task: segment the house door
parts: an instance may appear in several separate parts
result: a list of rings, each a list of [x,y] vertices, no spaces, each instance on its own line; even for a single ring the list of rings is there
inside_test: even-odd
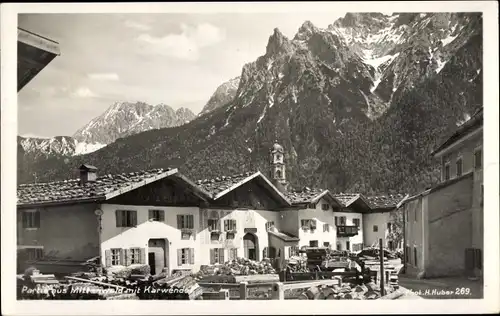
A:
[[[155,275],[156,273],[155,255],[155,252],[149,252],[148,255],[148,260],[150,268],[150,271],[151,275]]]
[[[148,263],[151,269],[151,274],[154,275],[162,272],[165,267],[168,273],[168,243],[166,239],[150,239],[148,243]]]
[[[248,233],[243,237],[244,247],[244,252],[245,258],[252,260],[258,260],[257,256],[258,252],[258,247],[257,243],[256,236],[250,233]]]
[[[346,250],[349,251],[351,250],[350,245],[350,241],[346,241]]]

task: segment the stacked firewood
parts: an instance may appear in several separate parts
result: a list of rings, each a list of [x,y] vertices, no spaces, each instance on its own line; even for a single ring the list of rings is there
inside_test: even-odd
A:
[[[345,283],[341,285],[327,286],[316,286],[306,289],[285,291],[285,298],[290,299],[324,300],[322,299],[335,300],[368,300],[377,299],[384,295],[394,292],[394,288],[390,286],[386,286],[384,294],[382,294],[379,286],[373,282],[359,285]]]
[[[209,266],[204,266],[200,267],[200,271],[192,275],[198,280],[203,280],[204,282],[208,279],[218,279],[217,283],[234,283],[234,278],[228,277],[227,276],[249,275],[266,274],[275,274],[278,272],[273,268],[269,259],[265,259],[259,262],[243,258],[238,258],[219,265]],[[221,276],[214,278],[211,276]]]

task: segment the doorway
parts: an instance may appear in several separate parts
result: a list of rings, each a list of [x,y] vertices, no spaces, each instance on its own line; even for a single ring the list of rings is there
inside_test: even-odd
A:
[[[346,241],[346,250],[349,251],[351,250],[350,243],[350,241]]]
[[[148,243],[148,263],[150,267],[151,271],[151,275],[155,275],[161,273],[165,268],[167,273],[169,272],[168,261],[169,263],[168,248],[168,243],[167,239],[150,239]]]
[[[254,234],[250,233],[246,233],[243,238],[244,246],[244,257],[248,259],[257,261],[258,259],[258,243],[257,238]]]

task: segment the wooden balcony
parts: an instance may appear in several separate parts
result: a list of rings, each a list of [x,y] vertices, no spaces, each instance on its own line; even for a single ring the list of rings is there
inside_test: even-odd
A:
[[[358,235],[359,226],[337,226],[337,237],[350,237]]]

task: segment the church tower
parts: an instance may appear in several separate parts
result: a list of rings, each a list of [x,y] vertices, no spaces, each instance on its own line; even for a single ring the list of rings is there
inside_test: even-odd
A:
[[[284,160],[285,153],[283,147],[276,142],[273,146],[270,153],[271,175],[272,182],[282,191],[286,191],[288,184],[286,177],[286,170]]]

